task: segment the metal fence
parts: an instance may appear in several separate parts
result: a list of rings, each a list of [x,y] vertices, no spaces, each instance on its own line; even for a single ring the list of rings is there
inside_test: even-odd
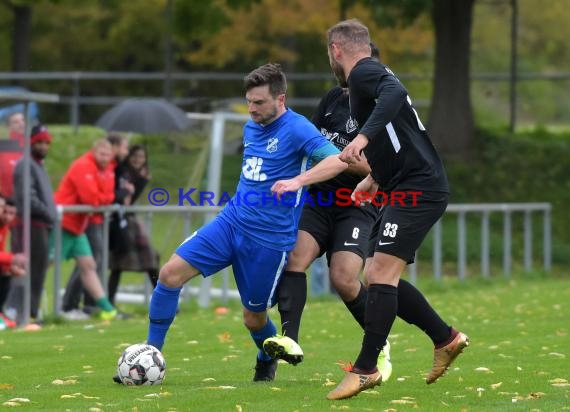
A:
[[[512,222],[512,215],[520,212],[523,216],[523,260],[524,270],[530,272],[533,268],[533,234],[532,214],[542,214],[542,267],[545,272],[550,272],[552,264],[551,203],[482,203],[480,204],[449,204],[444,215],[456,214],[457,226],[457,277],[462,280],[466,278],[467,268],[467,243],[468,239],[466,219],[468,214],[480,216],[480,233],[481,237],[480,254],[481,277],[489,278],[491,273],[490,244],[490,219],[492,214],[501,214],[503,227],[502,240],[502,275],[509,278],[513,267],[512,254],[513,233]],[[432,262],[434,278],[438,280],[442,277],[442,237],[442,221],[440,220],[432,227],[433,239]],[[414,264],[409,266],[409,271],[412,282],[417,281],[418,265]]]
[[[60,103],[69,107],[69,123],[77,130],[81,122],[79,109],[83,106],[111,106],[133,96],[93,96],[92,90],[86,91],[85,83],[92,81],[103,82],[137,81],[156,82],[170,82],[186,86],[178,88],[173,96],[163,96],[176,104],[192,106],[215,102],[217,106],[227,106],[237,102],[242,103],[241,86],[245,73],[202,72],[178,73],[152,72],[0,72],[0,81],[17,82],[23,86],[31,84],[38,89],[38,81],[45,85],[45,91],[55,88],[50,83],[65,81],[65,87],[60,85],[56,91],[61,95]],[[496,84],[512,84],[511,89],[517,84],[542,81],[567,84],[570,79],[570,71],[558,72],[519,72],[513,80],[510,72],[480,72],[472,74],[471,80],[480,83],[491,83],[493,92],[497,92]],[[313,82],[330,85],[313,95],[300,95],[296,93],[288,98],[288,104],[297,108],[310,108],[312,112],[319,102],[321,95],[335,81],[331,72],[311,73],[293,73],[286,74],[291,85]],[[187,95],[187,85],[205,83],[214,85],[221,82],[236,86],[233,95],[224,88],[224,96],[204,95]],[[430,75],[399,73],[398,77],[409,87],[413,87],[412,83],[431,83],[433,79]],[[513,116],[516,111],[517,100],[522,100],[521,96],[515,98],[507,94],[501,97],[509,109],[505,115]],[[415,107],[424,108],[429,105],[429,97],[424,94],[420,95],[413,94]],[[544,119],[537,119],[544,123],[549,123]],[[533,103],[527,101],[527,105]],[[210,106],[208,110],[214,110]]]
[[[532,244],[533,235],[532,214],[542,214],[543,228],[542,268],[548,273],[551,269],[551,203],[505,203],[501,204],[450,204],[442,219],[451,214],[457,214],[457,248],[458,252],[457,277],[462,280],[466,278],[467,260],[466,252],[467,242],[466,219],[467,214],[480,214],[481,248],[481,276],[490,277],[490,216],[494,213],[502,214],[503,225],[503,270],[504,276],[509,276],[512,269],[512,241],[513,237],[512,214],[522,213],[524,217],[523,224],[524,251],[523,255],[524,268],[529,271],[533,269]],[[95,208],[90,206],[83,205],[79,206],[58,206],[55,229],[55,246],[53,292],[53,312],[56,316],[60,313],[62,217],[65,212],[93,212],[102,213],[104,217],[103,230],[104,243],[102,265],[104,269],[100,271],[104,285],[106,285],[106,272],[109,260],[109,222],[112,213],[120,210],[144,214],[147,232],[152,235],[152,218],[155,213],[181,213],[183,218],[183,231],[185,235],[191,234],[192,218],[200,214],[207,220],[212,219],[222,208],[215,206],[120,206],[116,205]],[[432,228],[433,236],[433,244],[432,257],[434,278],[439,280],[442,276],[442,243],[443,237],[441,220]],[[194,288],[191,292],[198,296],[198,302],[201,307],[208,307],[214,291],[209,278],[203,280],[199,288]],[[223,273],[222,288],[215,293],[225,301],[239,296],[237,292],[229,288],[228,271]],[[414,264],[409,267],[411,281],[416,283],[419,270],[418,265]],[[147,284],[139,302],[148,303],[150,289]],[[190,290],[186,287],[185,297],[189,298]]]

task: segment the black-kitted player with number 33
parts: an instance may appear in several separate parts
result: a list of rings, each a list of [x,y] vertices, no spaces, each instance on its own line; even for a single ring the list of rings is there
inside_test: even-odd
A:
[[[429,230],[445,211],[448,203],[449,189],[444,167],[428,135],[413,106],[406,89],[386,66],[370,57],[370,38],[368,30],[360,21],[353,19],[338,23],[328,30],[328,53],[331,67],[337,78],[346,79],[349,91],[351,118],[359,130],[358,134],[342,151],[340,159],[350,164],[359,161],[363,150],[372,172],[356,186],[355,192],[376,192],[379,188],[388,194],[397,191],[420,191],[416,205],[391,203],[385,205],[376,224],[378,235],[375,241],[373,257],[365,269],[368,291],[365,313],[365,332],[360,352],[353,366],[336,388],[327,395],[327,399],[345,399],[380,384],[383,379],[376,365],[378,356],[386,341],[396,316],[422,329],[435,344],[433,366],[427,378],[427,384],[435,382],[469,343],[469,338],[443,321],[418,290],[408,283],[399,285],[400,277],[407,264],[413,261],[415,253]]]

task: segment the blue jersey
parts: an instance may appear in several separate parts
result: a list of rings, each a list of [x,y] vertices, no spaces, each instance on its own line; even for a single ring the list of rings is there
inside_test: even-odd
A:
[[[244,154],[241,173],[236,194],[221,212],[220,217],[235,225],[248,237],[269,248],[287,251],[293,249],[296,239],[298,222],[302,207],[297,207],[302,194],[302,189],[292,196],[287,196],[283,202],[275,200],[270,189],[276,181],[293,178],[306,170],[309,166],[309,161],[314,151],[330,144],[309,120],[288,108],[284,114],[266,127],[249,120],[244,127]]]

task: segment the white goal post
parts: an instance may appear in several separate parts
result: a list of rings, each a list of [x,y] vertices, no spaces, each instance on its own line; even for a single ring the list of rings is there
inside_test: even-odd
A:
[[[207,182],[207,191],[214,193],[219,194],[222,174],[223,154],[226,121],[237,122],[244,124],[250,119],[249,115],[218,111],[211,114],[191,113],[187,114],[190,119],[212,120],[212,125],[210,135],[210,140]],[[228,269],[222,270],[222,288],[220,292],[212,290],[212,281],[211,277],[204,278],[201,282],[198,294],[198,305],[201,307],[208,307],[213,292],[222,297],[223,301],[227,300],[230,296],[228,276]],[[206,215],[206,223],[215,217],[215,213],[210,213]],[[232,297],[237,294],[231,293]]]

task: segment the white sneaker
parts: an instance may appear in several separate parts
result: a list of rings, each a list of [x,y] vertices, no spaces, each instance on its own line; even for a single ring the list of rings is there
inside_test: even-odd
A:
[[[69,311],[65,311],[61,313],[62,318],[69,321],[77,321],[86,320],[90,318],[90,316],[82,311],[78,309],[73,309]]]

